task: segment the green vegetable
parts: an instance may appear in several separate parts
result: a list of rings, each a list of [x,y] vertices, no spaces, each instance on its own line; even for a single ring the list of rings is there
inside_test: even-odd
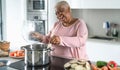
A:
[[[97,61],[96,63],[97,67],[102,68],[100,67],[107,66],[107,62],[103,61]]]

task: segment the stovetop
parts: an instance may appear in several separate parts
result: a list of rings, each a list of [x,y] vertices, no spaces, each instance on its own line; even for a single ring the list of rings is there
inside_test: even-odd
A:
[[[0,70],[19,70],[11,67],[6,66],[2,66],[1,68],[0,66]]]
[[[64,70],[64,64],[69,61],[71,60],[69,59],[68,59],[57,57],[51,57],[50,63],[43,66],[36,66],[34,67],[25,65],[24,60],[19,61],[11,64],[9,66],[16,69],[21,70]]]
[[[31,66],[28,66],[24,64],[24,60],[23,60],[16,62],[9,65],[9,67],[10,67],[20,70],[50,70],[50,64],[49,64],[42,66],[33,66],[35,67]]]

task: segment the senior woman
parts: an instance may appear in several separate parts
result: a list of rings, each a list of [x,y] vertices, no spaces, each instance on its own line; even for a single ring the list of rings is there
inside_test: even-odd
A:
[[[77,58],[75,59],[88,59],[86,52],[86,46],[85,48],[87,38],[88,36],[88,31],[85,23],[82,19],[74,18],[71,13],[71,10],[69,4],[65,1],[61,1],[57,3],[55,7],[55,10],[58,21],[56,22],[55,23],[53,27],[50,32],[46,35],[43,35],[39,33],[35,32],[32,33],[32,37],[39,39],[39,41],[40,41],[47,44],[49,43],[52,44],[52,48],[56,50],[52,51],[51,55],[54,56],[65,58],[73,59]]]

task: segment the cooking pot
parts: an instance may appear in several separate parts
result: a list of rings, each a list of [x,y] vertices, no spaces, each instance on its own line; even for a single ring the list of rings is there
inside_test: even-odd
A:
[[[24,61],[27,66],[38,66],[45,65],[50,63],[50,58],[49,54],[51,50],[50,48],[47,48],[47,44],[46,44],[40,43],[42,44],[33,44],[20,47],[25,50],[25,60]]]

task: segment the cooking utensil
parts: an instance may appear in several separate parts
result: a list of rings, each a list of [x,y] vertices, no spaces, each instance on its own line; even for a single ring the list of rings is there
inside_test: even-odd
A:
[[[22,49],[26,50],[25,51],[25,64],[28,66],[38,66],[45,65],[49,63],[50,63],[50,58],[49,54],[51,50],[50,48],[47,48],[47,44],[46,44],[40,43],[42,44],[34,44],[23,46],[22,45]]]

